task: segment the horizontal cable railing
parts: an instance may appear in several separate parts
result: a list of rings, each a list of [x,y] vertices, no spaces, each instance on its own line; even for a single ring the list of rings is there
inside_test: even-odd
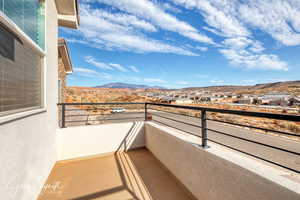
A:
[[[268,120],[272,123],[276,123],[276,121],[287,121],[290,123],[295,123],[295,126],[299,126],[300,119],[300,115],[293,115],[255,112],[239,110],[229,110],[213,108],[199,107],[168,104],[145,103],[147,114],[152,116],[151,120],[156,123],[173,128],[191,135],[196,136],[201,138],[201,143],[203,148],[207,148],[207,141],[221,145],[233,150],[238,151],[247,155],[295,172],[300,174],[300,131],[293,132],[262,127],[259,126],[265,123],[263,120]],[[238,121],[242,119],[247,122],[244,124]],[[255,117],[254,124],[249,123]]]
[[[295,172],[300,173],[300,132],[298,128],[300,121],[300,115],[294,115],[256,112],[240,110],[233,110],[168,104],[148,103],[59,103],[60,113],[60,124],[62,128],[66,127],[80,125],[84,125],[99,124],[117,122],[146,121],[150,121],[178,130],[199,139],[197,139],[203,148],[208,148],[208,141],[228,148],[276,165]],[[281,121],[292,123],[291,126],[296,126],[295,130],[291,131],[280,129],[276,126]],[[262,126],[268,123],[272,128]]]
[[[62,128],[74,126],[85,125],[92,125],[108,123],[116,122],[133,121],[144,121],[145,117],[145,103],[59,103],[60,121],[60,125]]]

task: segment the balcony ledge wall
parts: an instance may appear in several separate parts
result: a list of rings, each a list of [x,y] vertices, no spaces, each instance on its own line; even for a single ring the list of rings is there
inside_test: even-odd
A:
[[[58,159],[59,160],[64,160],[77,159],[81,157],[87,157],[102,154],[108,154],[120,151],[128,150],[145,146],[144,137],[144,122],[130,122],[126,123],[119,123],[111,124],[95,125],[85,126],[71,127],[57,130]]]
[[[240,154],[226,149],[217,145],[209,144],[210,148],[204,150],[197,144],[199,139],[193,141],[190,136],[180,133],[175,130],[148,121],[145,127],[145,134],[146,148],[150,150],[171,173],[198,199],[202,199],[217,200],[221,199],[228,200],[251,200],[255,199],[274,200],[288,199],[293,200],[300,199],[300,183],[288,179],[289,173],[281,171],[250,158],[244,156]]]

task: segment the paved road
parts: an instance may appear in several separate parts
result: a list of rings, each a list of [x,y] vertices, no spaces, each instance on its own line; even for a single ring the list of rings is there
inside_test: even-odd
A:
[[[251,142],[235,138],[208,130],[208,138],[221,143],[240,150],[271,161],[293,169],[300,172],[300,156],[292,153],[283,151]],[[239,127],[211,121],[208,121],[207,126],[208,128],[231,135],[240,137],[245,139],[288,150],[300,154],[300,142],[276,136],[259,133],[254,131]],[[202,121],[198,118],[177,115],[169,113],[152,111],[153,115],[153,120],[157,121],[195,135],[201,136],[201,128],[194,126],[200,126]],[[114,114],[98,118],[98,120],[103,120],[103,123],[135,121],[144,120],[144,113],[121,113],[119,114]],[[173,119],[194,125],[189,125],[174,121],[169,119]]]
[[[66,108],[65,121],[65,125],[66,127],[71,126],[75,126],[86,125],[88,121],[88,115],[89,115],[88,111],[84,110],[85,109],[80,109],[80,107],[72,106],[70,106]]]

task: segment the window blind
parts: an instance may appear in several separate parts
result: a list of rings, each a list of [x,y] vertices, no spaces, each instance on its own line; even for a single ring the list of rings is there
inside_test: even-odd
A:
[[[13,33],[8,34],[4,34],[0,31],[0,38],[13,38],[14,42],[9,45],[14,45],[14,59],[7,58],[10,56],[4,56],[0,52],[0,115],[4,115],[17,112],[20,110],[24,110],[29,109],[38,108],[42,107],[42,59],[37,52],[24,42],[23,43],[14,37]],[[0,23],[0,30],[5,28],[3,28]]]

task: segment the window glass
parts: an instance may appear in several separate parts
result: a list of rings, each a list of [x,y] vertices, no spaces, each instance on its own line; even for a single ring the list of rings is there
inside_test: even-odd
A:
[[[3,0],[0,0],[0,11],[3,11]]]
[[[15,56],[14,53],[15,53],[14,46],[15,48],[14,39],[14,35],[13,35],[8,31],[3,27],[5,26],[0,26],[0,55],[13,61],[14,61]]]
[[[10,19],[32,39],[37,45],[43,49],[45,48],[44,40],[45,34],[44,35],[45,29],[44,3],[40,0],[0,0],[2,4],[0,2],[0,10]]]
[[[8,31],[0,31],[0,38],[8,38],[13,40],[13,48],[10,46],[4,48],[9,50],[7,52],[5,49],[3,54],[0,53],[0,116],[18,112],[21,111],[39,108],[43,107],[42,106],[42,59],[40,55],[34,50],[25,42],[18,39],[14,36],[14,34]],[[0,30],[5,30],[1,25],[0,23]],[[15,55],[13,60],[12,58],[11,54]]]

